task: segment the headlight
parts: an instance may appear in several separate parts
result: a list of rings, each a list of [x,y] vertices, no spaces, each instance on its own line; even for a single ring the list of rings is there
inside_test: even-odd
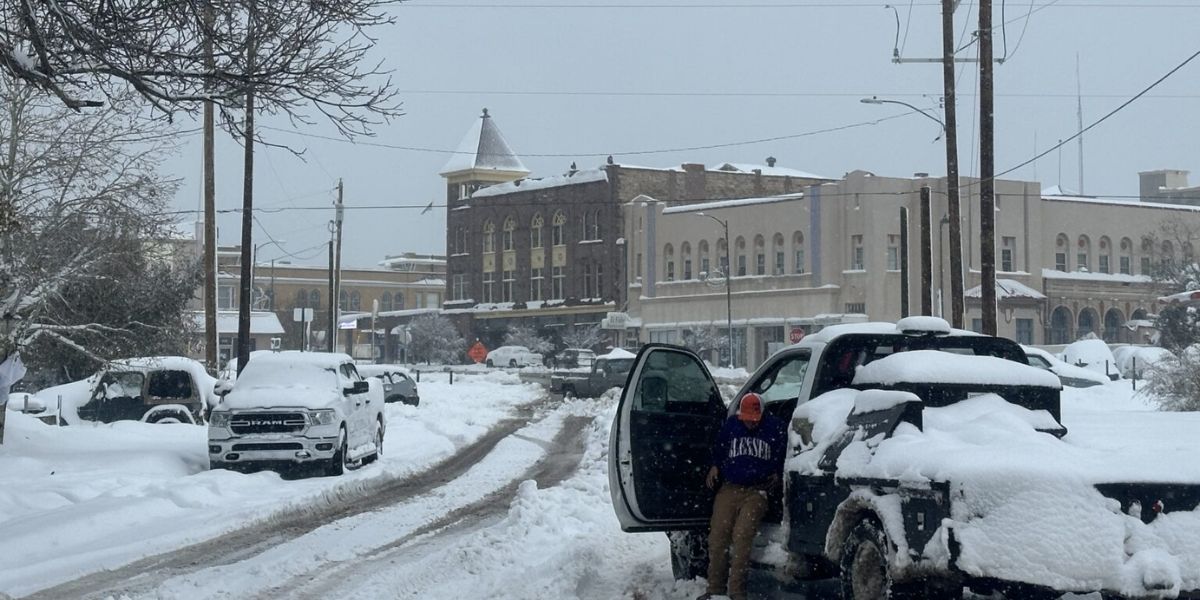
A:
[[[317,410],[309,412],[310,420],[311,424],[316,425],[333,425],[336,420],[336,411],[327,409],[325,410]]]
[[[213,411],[210,415],[209,422],[211,427],[228,428],[230,421],[230,413],[227,411]]]

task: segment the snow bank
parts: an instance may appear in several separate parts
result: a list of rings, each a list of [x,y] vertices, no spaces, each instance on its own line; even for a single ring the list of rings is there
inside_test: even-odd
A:
[[[1112,352],[1103,340],[1095,339],[1087,339],[1074,342],[1065,347],[1063,351],[1063,360],[1069,364],[1079,366],[1103,374],[1118,372],[1117,363]]]

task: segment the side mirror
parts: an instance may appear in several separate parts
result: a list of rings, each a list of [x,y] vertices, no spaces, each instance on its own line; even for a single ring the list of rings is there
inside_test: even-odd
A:
[[[214,393],[219,397],[223,397],[232,391],[233,387],[233,383],[228,380],[222,379],[216,382],[214,386]]]
[[[344,395],[359,394],[369,393],[369,383],[366,381],[354,381],[351,386],[344,388]]]

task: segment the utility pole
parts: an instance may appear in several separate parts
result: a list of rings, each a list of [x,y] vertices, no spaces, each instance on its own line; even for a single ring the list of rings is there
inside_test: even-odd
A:
[[[215,145],[214,108],[212,100],[206,100],[203,104],[203,135],[204,225],[203,259],[205,275],[203,302],[205,309],[205,358],[206,368],[210,374],[216,375],[220,368],[218,361],[217,278],[217,249],[215,195]],[[204,33],[205,68],[211,72],[214,68],[212,33],[213,17],[211,3],[206,3],[204,11],[205,26],[209,30]],[[206,86],[210,91],[212,86]]]
[[[951,325],[956,328],[963,328],[964,298],[959,183],[956,116],[956,92],[954,50],[954,21],[953,16],[956,0],[942,0],[943,57],[944,93],[944,125],[946,129],[945,144],[947,174],[946,178],[951,262]],[[943,281],[943,274],[939,273],[939,281]],[[944,299],[938,299],[944,304]]]
[[[253,221],[253,161],[254,129],[254,91],[253,80],[256,45],[252,33],[247,48],[247,78],[250,82],[247,86],[245,99],[244,148],[244,163],[241,258],[237,355],[237,371],[239,375],[248,363],[250,350],[250,311],[251,307],[253,247],[252,235]],[[251,15],[251,28],[253,28],[253,15]]]
[[[343,181],[339,178],[337,189],[337,202],[335,212],[335,229],[336,243],[334,277],[334,295],[331,300],[334,305],[334,313],[335,319],[331,330],[335,334],[340,331],[340,307],[341,273],[342,230],[343,220]],[[349,353],[349,347],[346,352]]]
[[[901,317],[904,318],[910,316],[909,283],[909,263],[908,259],[909,247],[908,216],[908,207],[900,207],[900,240],[901,294]]]
[[[337,331],[335,317],[336,313],[335,300],[336,296],[335,289],[335,265],[334,242],[332,238],[328,244],[328,263],[329,267],[328,282],[329,295],[330,299],[328,313],[329,324],[327,328],[326,337],[326,351],[332,353],[334,350],[334,339]]]
[[[932,316],[931,292],[932,288],[931,225],[931,191],[929,186],[922,186],[920,190],[920,235],[921,285],[920,289],[921,307],[921,315],[926,316]]]
[[[997,335],[997,312],[995,279],[994,208],[995,204],[994,157],[993,48],[992,41],[992,0],[979,0],[980,129],[980,186],[981,272],[982,334]]]

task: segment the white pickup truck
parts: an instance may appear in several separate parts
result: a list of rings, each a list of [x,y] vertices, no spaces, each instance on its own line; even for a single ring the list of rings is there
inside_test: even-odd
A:
[[[344,354],[305,352],[279,352],[254,356],[234,383],[223,380],[217,383],[216,390],[221,399],[210,415],[208,434],[210,467],[242,470],[265,467],[281,469],[302,466],[319,466],[326,475],[339,475],[346,469],[373,461],[381,455],[386,426],[382,385],[377,379],[364,380],[358,373],[352,359]]]

